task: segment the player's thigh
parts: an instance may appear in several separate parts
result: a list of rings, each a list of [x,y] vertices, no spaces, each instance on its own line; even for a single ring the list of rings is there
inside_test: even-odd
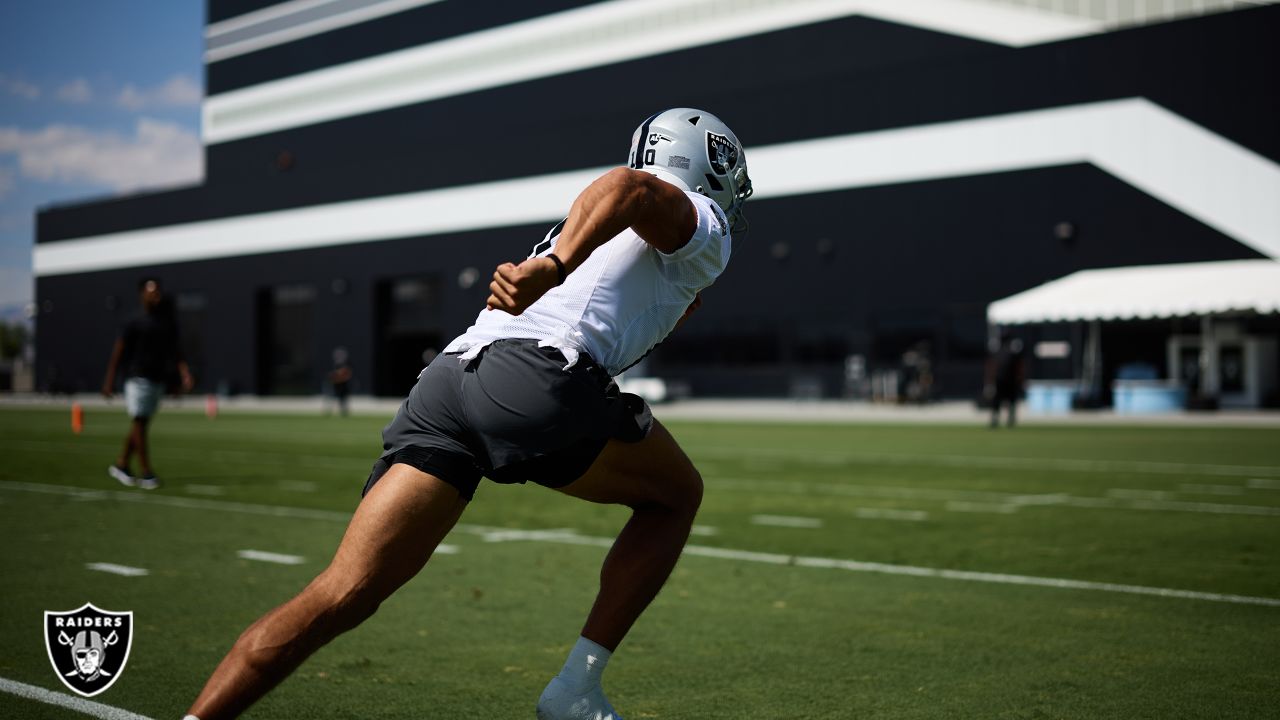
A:
[[[558,490],[572,496],[597,503],[620,504],[634,507],[651,504],[659,504],[695,511],[702,497],[702,480],[694,465],[665,427],[655,419],[651,431],[642,441],[632,443],[610,440],[583,477]]]
[[[345,593],[359,592],[380,601],[415,575],[458,520],[467,504],[455,488],[436,477],[405,464],[394,464],[361,501],[330,565],[322,575],[322,580]]]

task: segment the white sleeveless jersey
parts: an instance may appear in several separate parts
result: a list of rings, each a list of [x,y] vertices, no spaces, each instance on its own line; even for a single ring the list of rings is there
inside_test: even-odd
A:
[[[487,344],[500,339],[536,339],[540,345],[558,348],[572,367],[585,352],[613,377],[640,360],[671,332],[698,292],[712,284],[728,264],[732,242],[724,213],[713,201],[697,193],[687,192],[698,213],[697,227],[688,243],[671,254],[658,251],[629,228],[597,248],[561,285],[552,289],[517,317],[500,310],[482,310],[472,326],[443,350],[447,353],[462,353],[462,359],[474,359]],[[530,257],[551,254],[564,224],[563,220],[536,246]]]

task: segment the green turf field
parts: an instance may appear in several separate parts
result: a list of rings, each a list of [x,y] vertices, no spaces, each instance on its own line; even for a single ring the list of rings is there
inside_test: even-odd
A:
[[[1280,705],[1280,430],[1029,426],[1011,432],[962,427],[670,423],[670,428],[705,474],[707,492],[693,544],[663,592],[611,662],[605,688],[625,718],[1274,718]],[[104,474],[126,426],[120,411],[89,410],[85,433],[71,435],[65,411],[0,409],[0,578],[0,678],[64,692],[42,646],[43,611],[95,606],[135,613],[135,642],[124,674],[96,701],[154,718],[178,718],[237,634],[256,617],[294,593],[327,563],[378,449],[382,418],[162,413],[153,429],[154,461],[167,486],[155,492],[122,489]],[[442,552],[366,624],[323,650],[249,714],[258,718],[528,718],[545,681],[558,670],[591,601],[604,544],[626,519],[622,509],[589,506],[538,487],[484,485]],[[85,717],[0,693],[2,718]],[[296,566],[241,559],[242,549],[301,556]],[[86,569],[95,561],[148,569],[147,576],[125,577]],[[495,530],[562,530],[537,536]]]

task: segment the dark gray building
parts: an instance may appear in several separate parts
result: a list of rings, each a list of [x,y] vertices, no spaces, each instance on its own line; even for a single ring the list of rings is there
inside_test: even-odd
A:
[[[96,389],[111,339],[133,306],[137,277],[157,274],[174,296],[189,357],[201,390],[269,394],[318,392],[334,347],[349,348],[359,392],[396,396],[411,386],[424,355],[464,329],[484,303],[488,275],[497,263],[522,257],[594,175],[626,161],[628,138],[640,119],[672,105],[707,108],[731,124],[745,144],[757,195],[747,207],[752,228],[694,320],[654,352],[648,370],[701,394],[786,395],[801,386],[833,396],[844,391],[846,358],[860,354],[870,369],[898,366],[907,350],[928,351],[939,395],[972,396],[981,384],[988,303],[1080,269],[1280,256],[1280,7],[1263,3],[1125,3],[1125,14],[1090,9],[1099,4],[967,0],[948,12],[846,1],[728,0],[477,3],[420,0],[310,1],[211,0],[208,8],[205,124],[206,180],[198,186],[44,210],[39,214],[35,260],[38,306],[37,383],[44,388]],[[1117,356],[1165,357],[1164,338],[1136,333],[1110,340]],[[1178,14],[1183,5],[1231,10],[1207,15]]]

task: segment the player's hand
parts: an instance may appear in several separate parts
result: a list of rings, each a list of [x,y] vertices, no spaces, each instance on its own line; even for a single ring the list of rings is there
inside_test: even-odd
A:
[[[497,267],[489,287],[491,292],[486,303],[487,309],[503,311],[513,315],[519,315],[558,283],[559,275],[555,261],[545,257],[528,258],[519,264],[505,263]]]

